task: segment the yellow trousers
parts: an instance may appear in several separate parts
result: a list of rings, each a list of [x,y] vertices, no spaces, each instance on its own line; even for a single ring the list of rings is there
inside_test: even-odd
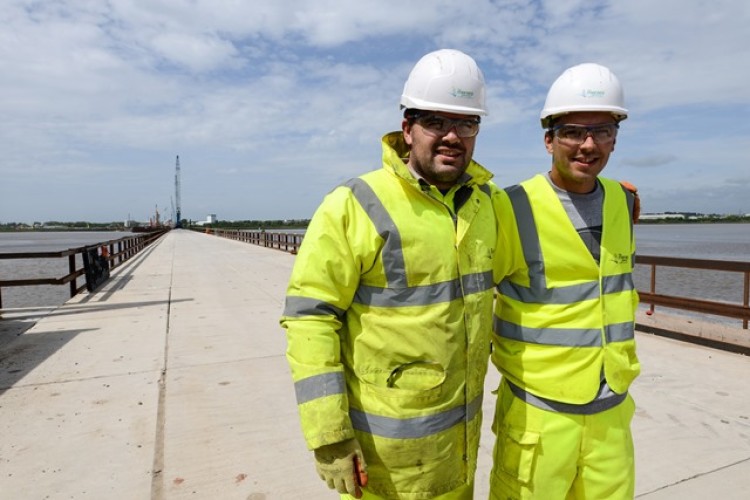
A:
[[[636,406],[630,396],[617,406],[594,415],[580,415],[547,411],[528,404],[513,395],[507,383],[503,380],[500,386],[492,429],[496,436],[489,497],[494,500],[524,500],[528,499],[561,500],[577,499],[582,500],[632,500],[634,496],[634,454],[630,425]]]
[[[473,493],[474,487],[473,482],[471,484],[465,485],[440,496],[434,498],[434,500],[473,500]],[[378,496],[363,490],[363,495],[360,500],[389,500],[384,497]],[[341,495],[342,500],[355,500],[354,496],[346,495]]]

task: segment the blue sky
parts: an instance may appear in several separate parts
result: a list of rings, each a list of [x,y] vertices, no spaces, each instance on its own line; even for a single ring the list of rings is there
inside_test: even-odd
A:
[[[400,127],[399,98],[410,69],[423,54],[439,48],[459,48],[475,58],[486,75],[490,115],[483,121],[474,158],[494,173],[497,185],[508,186],[550,168],[550,159],[543,146],[539,115],[548,87],[565,68],[585,61],[608,65],[622,80],[630,116],[623,124],[604,176],[628,180],[639,186],[644,212],[687,211],[736,214],[750,212],[750,171],[745,154],[750,141],[750,2],[743,0],[513,1],[419,1],[397,0],[239,2],[235,0],[5,0],[0,7],[0,112],[0,222],[149,220],[156,207],[169,219],[174,195],[175,156],[180,155],[182,217],[202,221],[210,212],[225,220],[309,218],[326,193],[346,179],[380,167],[380,137]]]

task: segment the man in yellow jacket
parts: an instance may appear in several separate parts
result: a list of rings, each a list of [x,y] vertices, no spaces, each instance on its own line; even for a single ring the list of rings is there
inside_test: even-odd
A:
[[[382,140],[382,168],[346,182],[327,195],[310,222],[291,276],[281,323],[287,330],[287,356],[292,372],[303,432],[321,478],[344,498],[471,499],[479,440],[484,379],[489,358],[493,297],[493,256],[498,234],[492,198],[505,195],[489,182],[492,175],[472,159],[481,116],[486,114],[484,77],[473,59],[457,50],[438,50],[423,57],[411,71],[400,100],[404,112],[401,131],[386,134]]]
[[[634,195],[616,182],[599,176],[614,149],[620,122],[627,117],[620,80],[608,69],[596,64],[583,64],[567,69],[551,86],[541,116],[545,145],[552,158],[551,171],[506,189],[508,197],[498,197],[497,213],[501,229],[496,274],[502,277],[495,314],[493,362],[503,374],[493,427],[496,437],[491,484],[491,499],[632,499],[634,494],[634,459],[630,424],[635,407],[627,389],[641,369],[635,353],[634,321],[638,298],[632,280],[635,248],[633,232]]]

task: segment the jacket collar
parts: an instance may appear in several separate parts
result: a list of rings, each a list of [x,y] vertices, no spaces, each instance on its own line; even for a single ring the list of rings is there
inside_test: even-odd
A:
[[[402,131],[396,131],[385,134],[382,139],[382,152],[383,167],[392,172],[399,177],[418,188],[419,188],[419,183],[406,165],[409,155],[409,146],[405,143]],[[472,160],[460,182],[461,184],[470,186],[486,184],[494,175],[478,163]]]

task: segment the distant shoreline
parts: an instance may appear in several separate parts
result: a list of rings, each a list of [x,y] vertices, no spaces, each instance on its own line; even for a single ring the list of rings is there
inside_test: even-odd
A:
[[[737,219],[682,219],[639,219],[638,224],[715,224],[746,224],[750,223],[750,217],[738,217]]]
[[[299,230],[308,228],[309,220],[297,220],[292,224],[278,224],[279,220],[267,221],[219,221],[209,224],[185,226],[184,229],[203,229],[207,228],[253,230],[264,230],[283,231],[287,229]],[[0,232],[27,233],[56,232],[131,232],[133,228],[103,224],[98,224],[87,227],[79,226],[80,222],[75,222],[76,226],[36,227],[14,224],[0,224]],[[723,217],[684,218],[665,218],[655,219],[639,218],[638,225],[672,225],[695,224],[750,224],[750,216],[725,216]]]

